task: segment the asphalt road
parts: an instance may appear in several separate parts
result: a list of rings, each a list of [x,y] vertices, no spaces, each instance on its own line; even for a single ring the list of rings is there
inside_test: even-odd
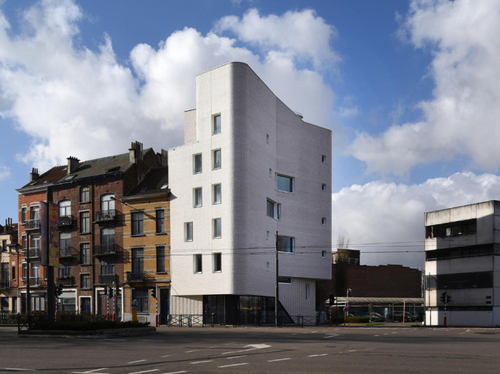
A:
[[[256,327],[220,328],[159,327],[157,334],[138,337],[107,339],[93,339],[48,337],[18,337],[15,329],[2,327],[0,331],[0,372],[83,373],[101,374],[124,373],[128,374],[165,373],[369,373],[500,373],[500,329],[461,328],[385,327],[367,328],[348,327],[290,328]]]

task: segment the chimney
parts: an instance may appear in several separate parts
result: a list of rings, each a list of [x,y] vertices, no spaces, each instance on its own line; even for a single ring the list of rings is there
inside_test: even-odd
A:
[[[71,174],[77,170],[79,166],[79,159],[70,156],[70,157],[67,158],[68,162],[67,167],[67,175]]]
[[[131,143],[131,147],[129,150],[129,155],[130,163],[135,163],[138,161],[142,160],[143,152],[143,144],[140,142],[136,141]]]
[[[163,167],[167,167],[168,165],[168,151],[167,151],[163,149],[161,150],[160,159],[160,165]]]
[[[36,168],[32,168],[32,172],[30,174],[30,182],[32,182],[38,179],[39,177],[38,169]]]

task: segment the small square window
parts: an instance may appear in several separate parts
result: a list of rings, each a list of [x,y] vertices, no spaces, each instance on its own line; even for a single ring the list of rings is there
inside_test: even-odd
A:
[[[215,115],[213,118],[213,135],[218,134],[221,132],[221,116],[219,115]]]
[[[322,251],[321,253],[321,257],[324,258],[326,258],[326,251]]]
[[[217,219],[213,219],[213,237],[216,238],[221,238],[221,218],[215,218]]]
[[[322,217],[322,221],[321,219],[322,225],[326,225],[327,220],[326,217]]]
[[[193,156],[193,172],[194,174],[201,173],[202,171],[202,156],[201,154],[197,154]]]
[[[326,163],[327,161],[327,156],[326,155],[322,155],[321,159],[322,161],[322,163]]]
[[[327,191],[327,185],[326,184],[322,184],[322,191]]]
[[[216,170],[221,168],[221,150],[219,149],[213,151],[213,170]]]
[[[184,232],[185,240],[186,242],[193,241],[193,222],[186,222],[184,225]]]
[[[193,206],[196,207],[201,207],[202,205],[202,189],[200,186],[199,188],[195,188],[193,191]]]

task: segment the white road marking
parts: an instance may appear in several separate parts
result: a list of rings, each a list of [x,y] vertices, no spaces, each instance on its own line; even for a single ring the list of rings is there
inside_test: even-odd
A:
[[[309,355],[306,357],[321,357],[329,355],[326,353],[322,354],[319,354]]]
[[[192,350],[188,351],[185,351],[185,353],[193,353],[198,351],[200,350]]]
[[[232,367],[239,366],[248,365],[248,363],[241,363],[237,364],[232,364],[228,365],[218,366],[218,368],[223,368]]]
[[[195,365],[205,363],[212,362],[212,360],[205,360],[203,361],[197,361],[189,363],[192,365]]]
[[[100,369],[96,369],[82,372],[73,372],[71,373],[85,374],[89,374],[98,372],[99,371],[106,370],[109,368],[98,368]],[[106,374],[104,373],[99,373],[102,374]]]
[[[228,357],[225,359],[229,360],[234,359],[238,359],[243,357],[245,356],[231,356],[233,357]]]
[[[10,371],[36,371],[35,369],[31,369],[17,368],[5,368],[1,370]]]
[[[174,355],[170,354],[168,355],[160,356],[163,358],[169,357]]]
[[[267,362],[271,363],[272,362],[277,362],[282,361],[291,360],[291,358],[282,358],[280,359],[268,360]]]
[[[349,350],[348,352],[350,353],[355,352],[357,352],[357,350]]]
[[[143,371],[130,373],[128,374],[140,374],[153,372],[161,370],[159,369],[152,369],[150,370]]]
[[[146,359],[142,359],[140,360],[132,361],[127,363],[127,364],[131,364],[138,363],[146,361]]]
[[[242,348],[246,348],[248,349],[244,349],[235,351],[221,353],[224,355],[238,353],[246,352],[258,349],[270,348],[272,346],[265,344],[255,344],[251,345],[248,345]],[[250,347],[248,348],[246,347]]]
[[[178,372],[174,372],[162,373],[163,374],[182,374],[188,372],[186,371],[176,371]]]

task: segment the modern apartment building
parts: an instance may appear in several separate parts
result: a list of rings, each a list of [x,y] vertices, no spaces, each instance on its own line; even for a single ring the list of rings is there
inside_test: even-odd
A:
[[[75,311],[101,314],[119,318],[123,310],[121,299],[117,294],[110,298],[109,289],[118,290],[123,284],[123,218],[121,212],[121,196],[134,189],[150,169],[160,165],[160,157],[151,149],[143,150],[140,142],[133,142],[128,153],[81,162],[73,157],[69,157],[67,165],[54,167],[40,176],[35,169],[32,173],[30,183],[19,189],[19,206],[21,227],[19,233],[24,250],[20,260],[25,276],[30,262],[30,294],[32,301],[30,310],[44,310],[46,306],[46,293],[45,266],[41,265],[40,236],[40,205],[47,200],[48,186],[54,203],[58,206],[59,213],[57,235],[59,245],[59,268],[55,270],[55,282],[62,287],[62,292],[57,299],[59,311]],[[26,293],[26,283],[21,282],[21,294]]]
[[[5,225],[0,225],[0,312],[6,312],[17,313],[18,309],[18,252],[18,224],[12,222],[12,218],[8,218],[5,223]]]
[[[279,300],[282,306],[282,317],[315,314],[315,280],[331,279],[331,131],[306,122],[279,100],[249,66],[243,63],[234,62],[198,75],[196,79],[196,109],[185,112],[185,145],[169,149],[169,183],[172,196],[170,203],[171,214],[172,280],[171,314],[203,314],[204,321],[229,324],[273,322],[276,278],[276,260],[278,256]]]
[[[124,228],[124,286],[123,290],[124,304],[124,320],[132,320],[136,317],[139,322],[148,322],[153,326],[160,323],[165,324],[169,313],[170,285],[170,216],[168,176],[166,167],[159,167],[151,170],[135,189],[122,198],[122,205]],[[132,314],[134,309],[136,314]]]
[[[497,296],[500,286],[500,201],[488,201],[484,202],[425,213],[425,264],[426,286],[425,294],[426,304],[426,324],[431,325],[470,326],[500,326],[500,302]]]

